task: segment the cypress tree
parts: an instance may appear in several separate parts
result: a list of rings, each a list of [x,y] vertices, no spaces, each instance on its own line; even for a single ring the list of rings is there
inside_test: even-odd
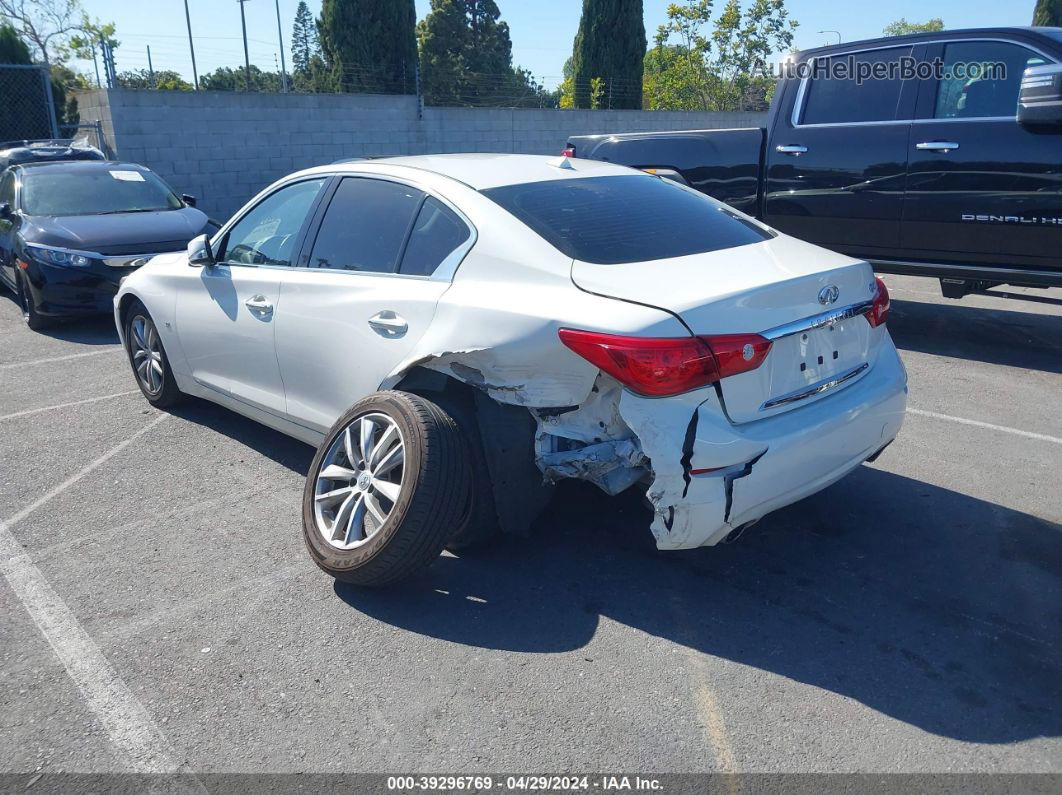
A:
[[[415,70],[417,58],[415,33],[416,17],[414,0],[324,0],[318,26],[321,46],[326,60],[339,87],[346,92],[411,93],[415,90]]]
[[[583,10],[573,49],[573,83],[575,108],[590,108],[594,103],[604,107],[634,109],[641,109],[643,72],[646,43],[642,0],[583,0]],[[599,79],[601,83],[594,83],[598,90],[592,92],[592,82]]]
[[[1035,9],[1032,24],[1035,26],[1051,26],[1062,27],[1062,0],[1038,0]]]

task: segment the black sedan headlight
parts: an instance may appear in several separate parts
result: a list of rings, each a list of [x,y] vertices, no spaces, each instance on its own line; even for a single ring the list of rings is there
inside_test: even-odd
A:
[[[93,262],[92,253],[66,249],[34,245],[25,245],[26,254],[41,263],[61,267],[84,268],[91,266]]]

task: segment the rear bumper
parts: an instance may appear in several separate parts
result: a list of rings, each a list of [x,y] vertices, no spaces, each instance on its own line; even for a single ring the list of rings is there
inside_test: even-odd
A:
[[[727,422],[714,395],[697,406],[695,419],[687,429],[685,446],[676,450],[673,433],[669,448],[647,449],[656,477],[648,494],[657,511],[652,527],[659,549],[681,549],[716,544],[734,529],[821,490],[843,477],[887,445],[900,431],[906,406],[906,373],[890,338],[885,338],[874,366],[863,378],[839,392],[774,417],[738,426]],[[654,447],[655,432],[647,427],[634,399],[625,395],[621,411],[646,448]]]

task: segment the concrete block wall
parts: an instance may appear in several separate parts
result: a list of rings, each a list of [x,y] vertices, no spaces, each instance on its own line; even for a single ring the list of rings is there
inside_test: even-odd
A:
[[[702,129],[761,126],[766,114],[632,111],[570,111],[546,109],[458,108],[426,107],[418,119],[418,101],[412,96],[139,91],[119,90],[88,91],[77,95],[83,121],[102,121],[106,141],[118,158],[147,165],[168,181],[177,191],[197,196],[204,211],[222,221],[268,184],[293,171],[350,157],[455,152],[507,152],[558,154],[568,135],[676,129]]]

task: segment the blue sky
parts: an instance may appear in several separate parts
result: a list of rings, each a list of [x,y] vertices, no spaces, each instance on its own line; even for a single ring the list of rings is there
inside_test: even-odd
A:
[[[940,16],[949,28],[1030,24],[1034,0],[1013,0],[1003,3],[974,0],[897,0],[872,4],[867,2],[841,3],[829,0],[789,0],[790,17],[800,23],[794,44],[800,49],[835,41],[836,35],[816,32],[824,29],[839,30],[845,42],[879,35],[883,27],[902,16],[914,22]],[[173,69],[191,78],[183,0],[81,0],[91,16],[116,23],[121,46],[116,55],[118,70],[148,67],[146,47],[150,46],[155,69]],[[514,62],[530,70],[551,88],[559,81],[563,63],[570,53],[582,6],[580,0],[498,0],[498,5],[512,32]],[[239,7],[237,0],[188,0],[200,74],[221,66],[237,66],[243,63]],[[250,0],[245,4],[251,61],[264,68],[275,69],[279,62],[275,0]],[[647,36],[666,19],[667,0],[644,0]],[[290,61],[290,33],[298,0],[279,0],[285,50]],[[430,0],[415,0],[419,19],[429,11]],[[316,15],[321,0],[307,0]],[[91,63],[80,65],[91,71]],[[716,0],[717,9],[725,1]]]

